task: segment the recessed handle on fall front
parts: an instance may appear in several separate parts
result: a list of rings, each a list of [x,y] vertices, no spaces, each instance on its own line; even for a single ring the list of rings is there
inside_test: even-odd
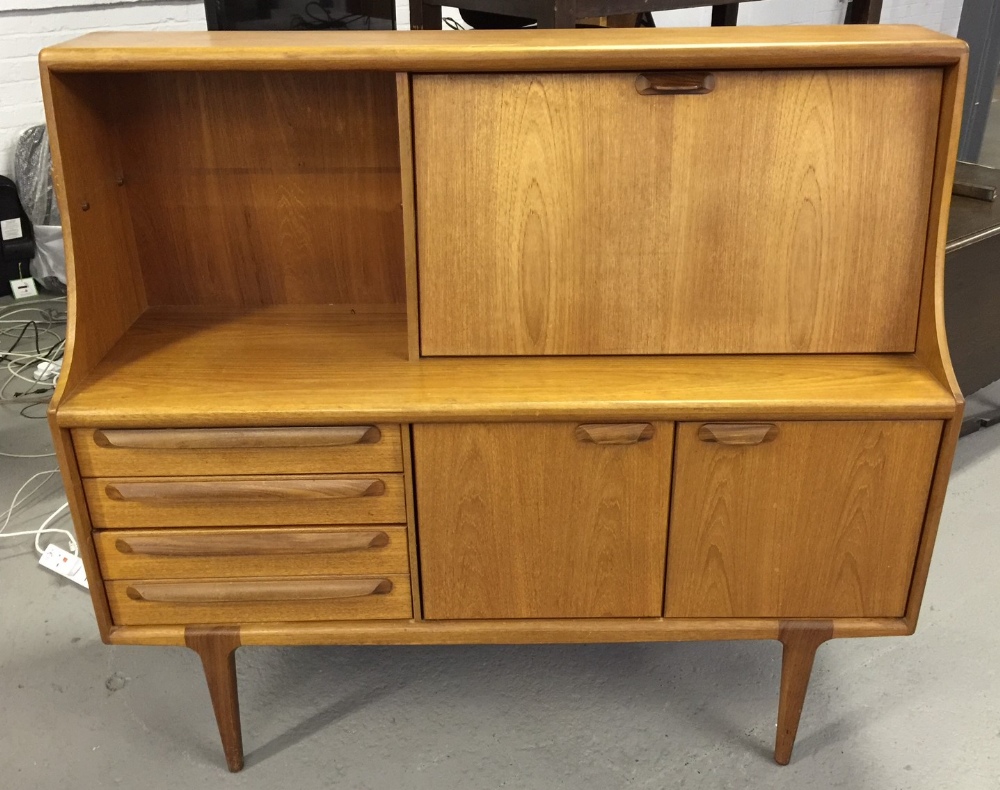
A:
[[[313,579],[250,580],[190,582],[130,582],[125,593],[131,600],[160,603],[213,604],[218,603],[250,603],[288,601],[327,600],[363,597],[390,593],[393,588],[392,580],[384,578],[339,578]]]
[[[712,72],[680,71],[669,71],[667,72],[647,72],[638,74],[635,80],[635,88],[640,95],[698,95],[708,93],[715,89],[716,79]]]
[[[115,539],[115,548],[119,553],[161,557],[252,556],[257,555],[278,555],[324,553],[338,553],[386,547],[390,539],[385,531],[342,532],[245,533],[201,535],[178,535],[133,536]]]
[[[382,495],[386,490],[383,480],[372,478],[339,478],[335,479],[266,480],[146,481],[116,481],[105,486],[105,492],[109,499],[116,501],[157,500],[231,502],[319,499],[353,498]]]
[[[698,428],[698,437],[701,441],[736,446],[746,446],[763,444],[772,441],[777,438],[779,430],[777,425],[769,423],[720,423],[716,424],[704,424]]]
[[[378,427],[371,425],[351,426],[294,428],[218,429],[150,429],[128,430],[95,430],[93,436],[94,443],[103,448],[126,449],[183,450],[188,449],[234,449],[331,447],[378,443],[382,437]]]
[[[648,423],[612,423],[608,424],[585,424],[577,426],[575,433],[577,440],[602,445],[628,445],[647,441],[653,438],[654,432],[653,424]]]

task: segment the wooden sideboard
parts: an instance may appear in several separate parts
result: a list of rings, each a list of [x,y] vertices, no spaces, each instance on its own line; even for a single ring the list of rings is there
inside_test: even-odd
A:
[[[240,645],[501,643],[778,639],[784,648],[775,760],[788,763],[816,648],[829,638],[911,634],[915,628],[964,405],[951,369],[942,320],[943,254],[966,65],[965,44],[919,28],[881,26],[449,33],[93,34],[42,52],[42,76],[67,243],[71,299],[67,363],[49,415],[102,636],[108,644],[187,645],[201,655],[230,769],[243,766],[234,655]]]

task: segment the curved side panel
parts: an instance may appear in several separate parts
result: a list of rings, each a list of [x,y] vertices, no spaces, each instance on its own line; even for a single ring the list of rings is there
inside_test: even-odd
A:
[[[946,421],[931,487],[905,615],[910,632],[915,630],[960,429],[964,402],[952,365],[947,340],[944,313],[944,272],[946,239],[952,187],[956,162],[967,71],[967,51],[958,62],[945,69],[931,206],[916,344],[916,356],[954,395],[956,403],[954,416]]]

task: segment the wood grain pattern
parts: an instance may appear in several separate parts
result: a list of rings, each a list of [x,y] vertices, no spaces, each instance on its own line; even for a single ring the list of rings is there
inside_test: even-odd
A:
[[[710,423],[699,426],[697,436],[702,441],[730,445],[755,445],[772,441],[778,437],[779,429],[777,425],[769,423],[752,424],[738,423]]]
[[[697,424],[678,425],[667,571],[666,615],[672,617],[890,617],[903,616],[942,427],[939,421],[903,422],[817,422],[781,423],[776,441],[754,446],[730,446],[699,441]]]
[[[654,426],[650,423],[604,423],[602,424],[588,424],[578,425],[574,432],[576,439],[580,441],[603,445],[614,445],[635,444],[652,439],[655,434]]]
[[[384,483],[376,478],[352,478],[339,479],[255,480],[222,480],[210,478],[190,481],[169,480],[104,482],[104,493],[110,500],[125,502],[160,501],[218,502],[256,500],[265,502],[287,500],[314,499],[321,500],[381,496],[385,491]]]
[[[188,449],[245,449],[305,447],[338,447],[362,444],[373,444],[380,441],[381,433],[377,426],[360,425],[317,428],[202,429],[134,430],[96,430],[93,435],[94,443],[101,447],[114,448],[167,450]]]
[[[414,619],[419,620],[423,619],[422,597],[420,581],[419,551],[417,533],[417,522],[414,489],[414,477],[412,457],[411,434],[411,426],[405,425],[402,432],[403,446],[404,472],[403,476],[407,527],[407,536],[409,544],[409,565]]]
[[[448,358],[407,362],[406,323],[402,317],[346,316],[322,309],[273,309],[243,312],[177,308],[148,311],[97,369],[85,388],[62,403],[58,415],[61,426],[127,427],[324,425],[368,421],[579,420],[643,421],[652,419],[767,420],[795,417],[830,418],[949,417],[955,413],[955,398],[909,355],[575,358]],[[206,390],[197,374],[211,370],[212,390]]]
[[[406,517],[403,496],[402,475],[384,474],[376,476],[328,475],[267,477],[88,478],[84,482],[91,518],[95,526],[109,528],[150,527],[218,526],[404,523]]]
[[[235,652],[240,645],[239,627],[215,627],[211,628],[189,627],[184,630],[184,644],[196,652],[201,659],[229,770],[235,772],[241,770],[244,762],[235,659]]]
[[[103,584],[93,582],[102,578],[98,557],[95,547],[95,540],[81,475],[74,452],[70,431],[58,427],[54,412],[50,410],[48,420],[53,439],[53,444],[73,524],[73,529],[88,582],[89,591],[102,641],[109,643],[112,626],[112,619],[109,605]]]
[[[93,95],[87,75],[56,75],[43,68],[41,75],[53,161],[53,179],[62,217],[68,286],[68,314],[63,368],[51,405],[52,409],[82,381],[147,306],[127,196],[118,182],[121,170],[114,125],[110,122],[108,105],[114,98],[106,94]],[[86,275],[78,276],[77,261],[86,268]]]
[[[263,576],[303,576],[332,574],[405,573],[409,571],[406,528],[401,527],[276,527],[254,528],[114,530],[95,532],[94,539],[104,579],[146,579],[213,578]]]
[[[825,26],[808,26],[657,29],[470,31],[457,38],[448,31],[383,32],[379,31],[210,32],[104,33],[90,34],[42,51],[42,64],[59,71],[86,70],[335,70],[378,69],[390,71],[593,71],[596,63],[606,70],[682,69],[942,65],[956,62],[968,48],[956,39],[915,26]]]
[[[380,645],[409,644],[541,644],[620,643],[721,640],[778,639],[781,621],[774,619],[718,618],[621,618],[599,619],[577,618],[569,619],[476,620],[456,621],[358,621],[299,623],[247,624],[240,629],[246,644],[267,645],[367,644]],[[905,620],[898,618],[845,618],[833,620],[834,638],[882,636],[902,636],[908,633]],[[183,645],[183,628],[168,626],[117,626],[111,632],[112,644]]]
[[[266,579],[203,581],[107,581],[106,587],[115,623],[119,625],[180,625],[210,623],[294,622],[355,619],[408,619],[411,614],[409,578],[406,574],[372,578],[364,577],[307,577],[291,580],[270,580]],[[350,584],[353,591],[372,589],[371,593],[340,597],[333,594],[338,583]],[[291,589],[290,598],[275,589]],[[160,600],[143,600],[144,594]],[[387,592],[374,591],[391,585]],[[172,597],[171,587],[177,592]]]
[[[957,64],[944,70],[941,110],[937,131],[937,155],[934,161],[931,206],[927,229],[916,350],[918,356],[950,390],[961,404],[961,393],[952,367],[945,327],[944,294],[944,272],[949,212],[961,127],[962,105],[964,100],[968,63],[964,54]]]
[[[681,94],[698,95],[710,92],[715,88],[715,75],[710,72],[676,72],[650,72],[638,74],[635,80],[635,87],[637,92],[642,95],[677,95]]]
[[[219,474],[271,474],[341,472],[402,472],[402,456],[399,424],[381,424],[376,426],[352,426],[234,429],[73,430],[73,440],[82,473],[87,477]]]
[[[301,579],[199,580],[195,581],[185,580],[155,581],[133,580],[125,586],[125,593],[131,600],[139,602],[177,604],[236,604],[299,601],[327,601],[389,594],[393,588],[391,580],[379,577],[362,577],[356,578],[338,577],[322,578],[313,577]]]
[[[412,124],[412,101],[410,74],[400,73],[396,75],[396,82],[401,180],[403,239],[407,316],[407,350],[410,361],[416,361],[420,357],[419,334],[419,319],[416,212]]]
[[[787,765],[790,761],[816,651],[818,647],[833,636],[834,628],[830,621],[793,622],[782,623],[779,634],[783,649],[778,718],[774,756],[775,761],[781,765]]]
[[[934,167],[934,176],[917,338],[916,354],[952,394],[957,403],[954,417],[946,422],[934,475],[906,610],[906,617],[911,634],[916,628],[955,451],[960,434],[964,402],[952,364],[945,327],[944,293],[945,273],[945,251],[952,184],[961,128],[961,119],[968,65],[967,58],[964,53],[959,62],[945,70],[941,114],[938,130],[938,152]]]
[[[573,423],[555,424],[507,424],[413,425],[413,433],[424,617],[431,619],[660,616],[661,611],[671,464],[672,425],[657,422],[653,439],[640,444],[604,446],[577,442]]]
[[[396,305],[402,311],[405,300],[399,154],[395,83],[393,75],[361,72],[346,74],[202,73],[92,75],[92,90],[113,93],[125,184],[148,303],[257,306],[271,304]]]
[[[637,95],[632,74],[414,75],[413,99],[419,235],[421,348],[423,355],[792,353],[913,352],[927,218],[942,77],[940,69],[719,72],[711,94],[679,97]]]

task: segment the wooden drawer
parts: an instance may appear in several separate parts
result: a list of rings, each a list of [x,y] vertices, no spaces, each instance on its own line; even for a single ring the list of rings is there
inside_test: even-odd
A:
[[[940,421],[888,421],[884,422],[786,422],[745,425],[680,424],[677,431],[674,481],[667,558],[666,615],[672,617],[898,617],[904,614],[942,428]]]
[[[217,526],[357,524],[406,523],[402,475],[396,474],[253,477],[89,478],[83,481],[92,523],[97,528]]]
[[[874,69],[718,71],[711,91],[694,95],[640,94],[661,76],[631,73],[414,75],[412,82],[419,256],[420,338],[423,355],[778,353],[913,351],[942,82],[940,69]]]
[[[359,425],[326,427],[276,428],[104,430],[76,429],[71,432],[81,474],[86,477],[122,476],[322,473],[367,472],[402,472],[400,425]]]
[[[134,581],[111,581],[105,584],[113,619],[116,625],[166,625],[170,624],[276,622],[373,619],[407,619],[412,616],[409,577],[405,575],[353,576],[208,580]]]
[[[104,579],[155,579],[325,575],[330,574],[409,573],[406,527],[291,527],[98,531],[93,535]]]

